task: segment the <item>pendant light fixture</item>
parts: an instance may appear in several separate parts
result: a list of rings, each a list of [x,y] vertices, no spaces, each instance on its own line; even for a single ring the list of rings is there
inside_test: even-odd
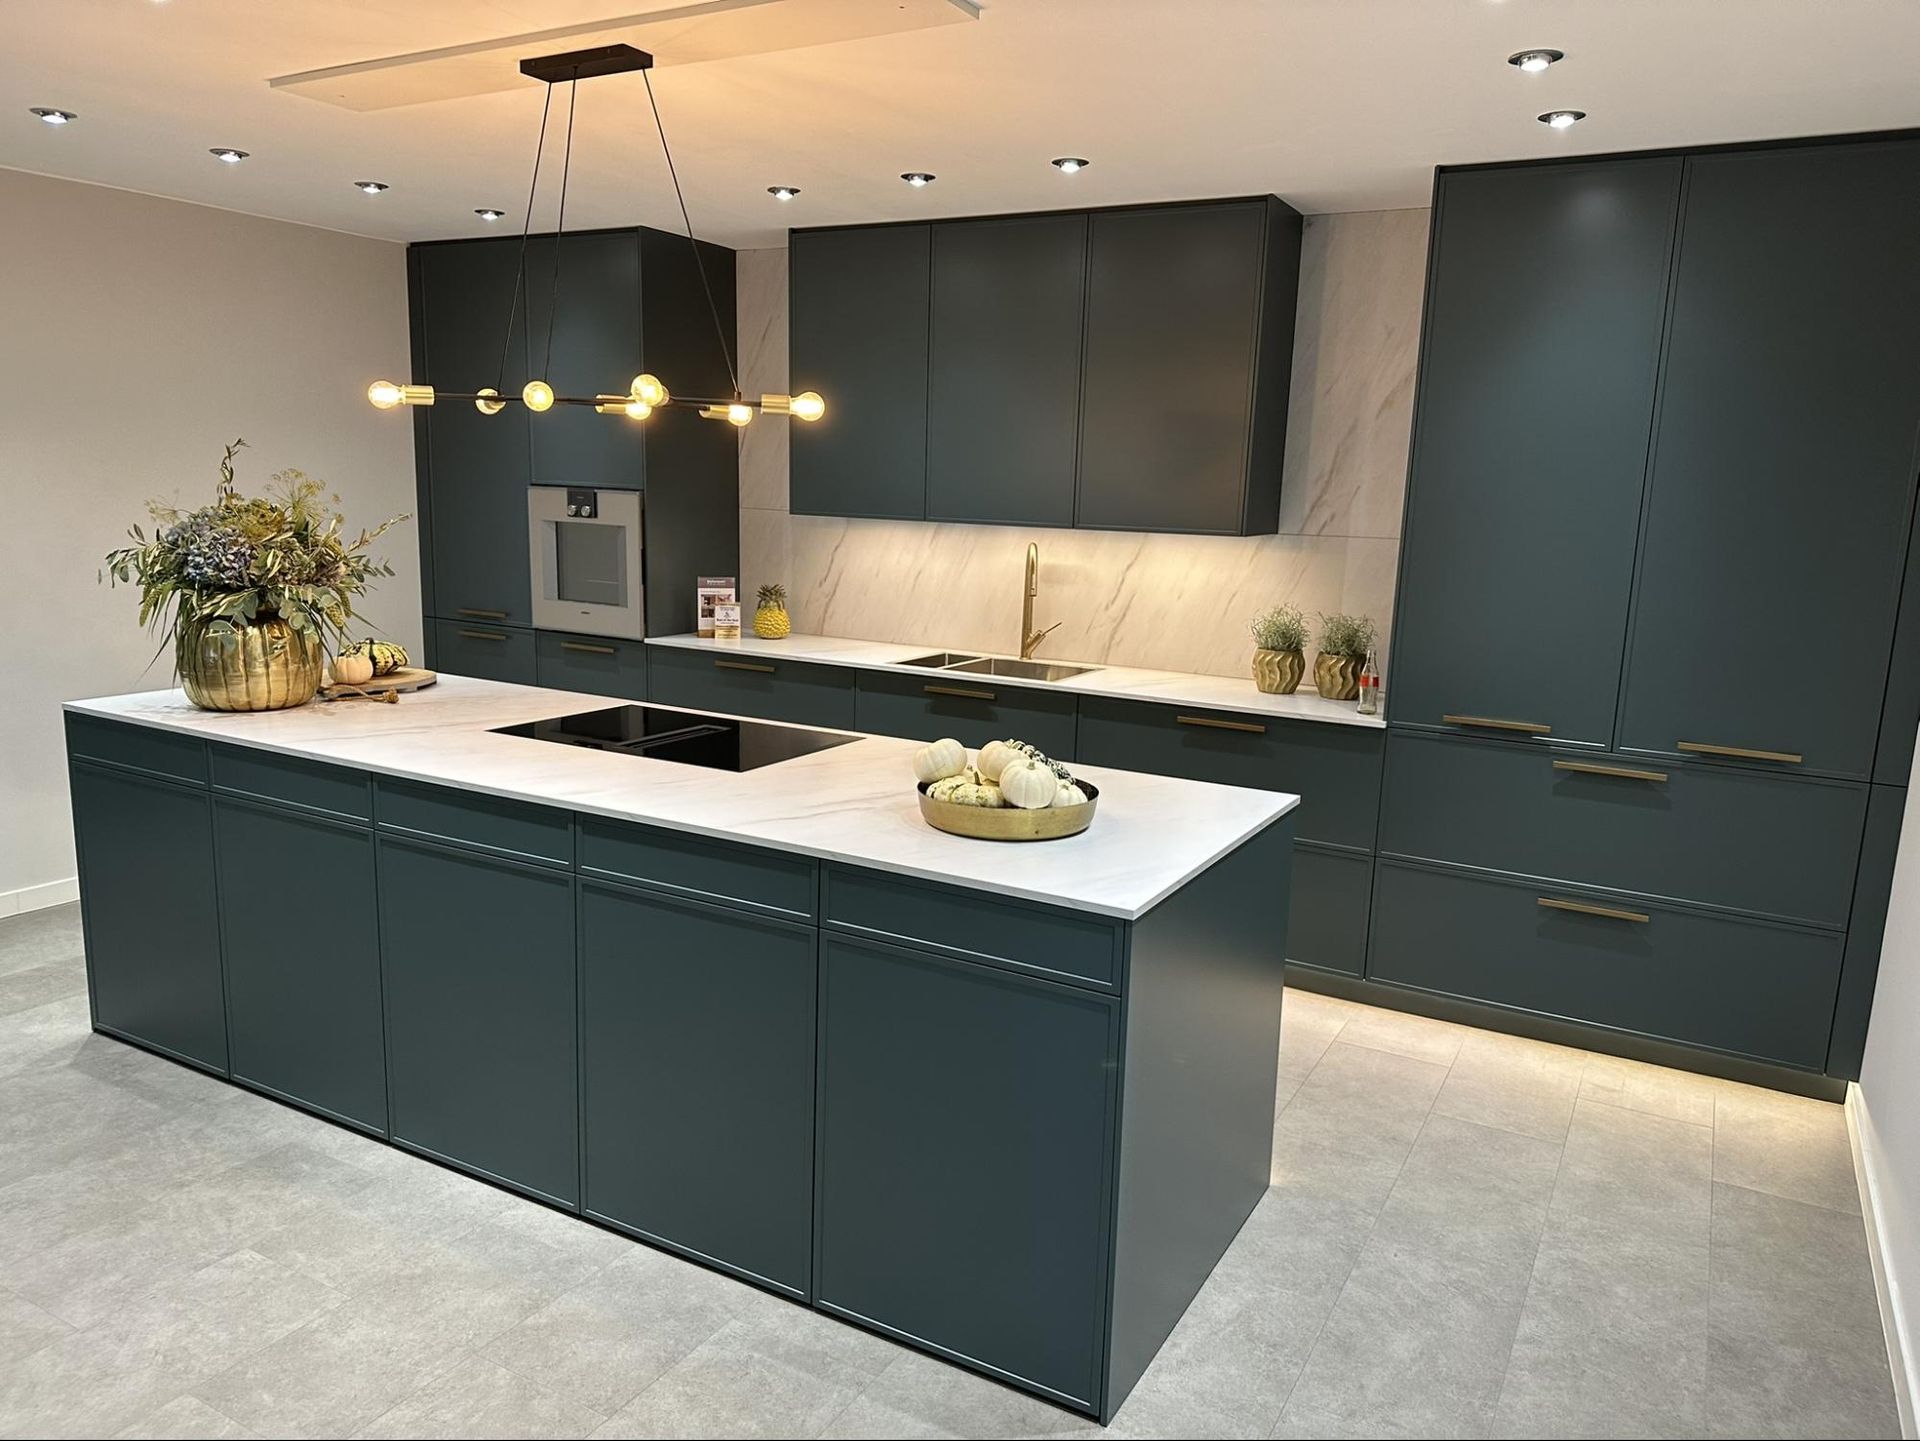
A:
[[[482,415],[498,415],[509,403],[518,402],[531,412],[544,413],[557,405],[590,406],[598,413],[644,422],[656,409],[668,406],[693,407],[701,416],[745,427],[759,414],[790,416],[810,423],[824,416],[827,404],[817,392],[766,394],[754,400],[743,395],[699,246],[696,242],[651,83],[652,55],[631,46],[620,44],[521,61],[520,72],[547,85],[497,383],[473,392],[438,392],[431,386],[378,380],[368,387],[367,398],[379,410],[434,404],[439,400],[471,400]],[[626,392],[576,396],[559,395],[545,378],[530,378],[517,396],[504,391],[505,366],[515,321],[528,294],[526,253],[555,86],[568,85],[568,108],[542,375],[550,368],[571,152],[575,96],[579,79],[640,71],[690,246],[693,252],[733,392],[723,397],[676,396],[650,372],[633,377]]]

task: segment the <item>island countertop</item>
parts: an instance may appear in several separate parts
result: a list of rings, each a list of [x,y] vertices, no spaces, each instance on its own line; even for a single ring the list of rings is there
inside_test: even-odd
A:
[[[356,702],[315,703],[285,711],[237,714],[199,710],[178,689],[68,702],[68,711],[397,777],[783,850],[1128,920],[1136,919],[1224,855],[1298,805],[1293,795],[1092,767],[1075,767],[1101,789],[1094,825],[1078,836],[1034,844],[971,840],[935,831],[920,817],[910,771],[913,742],[873,736],[741,774],[494,733],[495,729],[629,702],[615,698],[443,675],[438,684],[391,705]]]

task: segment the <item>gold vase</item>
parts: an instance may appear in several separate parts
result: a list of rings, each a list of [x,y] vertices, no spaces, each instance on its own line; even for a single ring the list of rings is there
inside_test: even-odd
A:
[[[176,666],[184,690],[193,704],[208,710],[253,712],[297,707],[311,701],[322,680],[324,657],[320,639],[274,615],[245,626],[210,624],[182,626],[176,642]]]
[[[1320,652],[1315,656],[1314,673],[1316,686],[1323,699],[1345,701],[1357,699],[1359,692],[1359,676],[1364,664],[1363,660]]]
[[[1301,652],[1256,649],[1252,661],[1252,676],[1259,691],[1270,694],[1290,695],[1295,692],[1304,674],[1305,664]]]

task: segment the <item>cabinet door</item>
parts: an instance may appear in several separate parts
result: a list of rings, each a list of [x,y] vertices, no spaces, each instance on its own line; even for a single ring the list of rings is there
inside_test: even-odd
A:
[[[1864,779],[1871,771],[1904,563],[1920,410],[1920,144],[1904,142],[1701,156],[1689,160],[1687,198],[1620,730],[1622,746],[1661,753],[1704,745],[1776,752],[1801,759],[1805,769]]]
[[[447,673],[527,685],[536,684],[537,668],[533,632],[468,621],[438,621],[433,627],[435,642],[434,668]]]
[[[1262,291],[1265,206],[1251,203],[1097,213],[1092,215],[1076,523],[1086,527],[1237,534],[1242,531],[1251,434],[1251,409]]]
[[[393,1139],[571,1208],[578,1202],[577,1043],[573,889],[569,876],[381,836],[378,867]]]
[[[508,404],[498,415],[482,416],[471,401],[444,400],[427,409],[434,603],[440,616],[528,624],[530,617],[526,492],[530,477],[528,414],[520,404]],[[524,304],[513,308],[515,321],[510,344],[507,335],[509,310],[515,291],[518,240],[423,245],[417,252],[420,282],[414,298],[423,335],[427,381],[442,391],[472,392],[487,386],[515,395],[526,382]]]
[[[359,827],[221,798],[214,801],[219,860],[221,922],[225,944],[232,1075],[366,1129],[385,1132],[387,1115],[381,988],[372,834]],[[294,887],[348,920],[341,926],[315,927],[303,907],[289,904]]]
[[[1549,729],[1552,738],[1608,744],[1612,733],[1642,497],[1681,161],[1638,159],[1444,174],[1439,184],[1388,703],[1393,721],[1439,725],[1458,715]]]
[[[588,1212],[804,1296],[810,1288],[815,979],[814,929],[695,903],[587,885],[580,898],[584,1131]]]
[[[94,1019],[97,1025],[223,1073],[228,1064],[217,909],[212,823],[208,793],[77,764],[70,769],[74,824],[79,853],[88,975]]]
[[[1089,993],[981,967],[826,935],[821,946],[823,1019],[818,1120],[817,1302],[1016,1377],[1087,1409],[1097,1400],[1108,1261],[1106,1182],[1117,1044],[1115,1002]]]
[[[864,732],[927,741],[949,735],[976,749],[992,740],[1018,737],[1062,762],[1076,759],[1077,706],[1073,695],[1034,687],[1007,685],[992,678],[934,673],[900,674],[867,670],[858,673],[853,728]]]
[[[693,649],[659,646],[651,649],[647,663],[650,698],[659,704],[838,729],[853,729],[855,722],[855,683],[852,671],[843,667],[765,659],[759,655],[718,655]]]
[[[1086,215],[986,220],[933,226],[928,438],[927,511],[928,519],[1067,527],[1073,519],[1087,230]]]
[[[645,645],[639,641],[572,635],[542,631],[535,634],[535,682],[544,687],[645,701]]]
[[[556,283],[554,240],[545,237],[528,245],[528,281],[533,367],[561,395],[625,394],[642,368],[640,242],[637,230],[571,234],[560,240]],[[533,482],[547,484],[637,489],[643,483],[646,427],[623,416],[605,416],[586,406],[555,406],[546,413],[527,417]],[[670,371],[662,378],[671,388],[677,383]]]
[[[857,229],[793,232],[790,253],[790,384],[795,393],[813,389],[825,397],[828,409],[821,421],[791,425],[790,506],[793,513],[921,519],[926,515],[929,229],[925,224]]]

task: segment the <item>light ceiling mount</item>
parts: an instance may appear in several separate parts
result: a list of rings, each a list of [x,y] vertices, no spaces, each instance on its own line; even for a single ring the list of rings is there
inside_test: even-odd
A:
[[[1588,112],[1572,109],[1561,109],[1543,113],[1537,116],[1537,120],[1551,129],[1565,131],[1586,118]]]
[[[368,195],[378,195],[390,189],[389,185],[383,182],[371,180],[360,180],[353,182],[355,188]]]
[[[35,106],[30,108],[30,113],[46,124],[57,127],[69,125],[79,117],[75,113],[56,108]]]
[[[505,217],[505,211],[495,207],[483,207],[475,209],[473,213],[481,219],[489,223],[497,222]]]
[[[730,344],[691,222],[650,79],[653,56],[633,46],[619,44],[520,60],[520,72],[547,85],[528,196],[497,384],[468,392],[437,393],[432,386],[377,380],[367,388],[368,401],[380,410],[433,405],[440,399],[472,401],[480,415],[495,416],[514,400],[536,415],[560,406],[587,406],[599,414],[645,422],[657,408],[675,405],[694,408],[699,415],[743,427],[761,413],[790,416],[809,423],[823,418],[827,402],[816,392],[765,394],[756,400],[742,396]],[[550,372],[561,271],[561,260],[578,80],[636,72],[643,74],[650,107],[733,392],[729,397],[675,397],[658,377],[644,372],[633,377],[627,392],[572,396],[558,394],[546,379],[530,378],[516,396],[505,388],[505,372],[516,321],[527,310],[521,330],[527,346],[527,370],[541,376]],[[530,284],[527,269],[527,253],[555,88],[563,84],[568,88],[566,129],[553,244],[544,357],[537,373],[533,368]],[[771,186],[768,192],[785,201],[799,193],[797,187]],[[503,218],[504,212],[487,206],[473,212],[490,223]],[[388,188],[381,182],[355,182],[370,194]]]
[[[231,164],[237,164],[249,158],[251,153],[231,147],[213,147],[208,151],[212,156],[224,163]]]
[[[1074,174],[1088,167],[1091,163],[1087,158],[1073,156],[1055,158],[1050,162],[1053,167],[1065,174]]]
[[[1549,48],[1537,48],[1516,52],[1509,56],[1507,63],[1525,73],[1532,74],[1543,73],[1553,65],[1566,58],[1564,52]]]
[[[899,177],[906,183],[915,188],[923,188],[931,184],[937,179],[936,175],[926,172],[905,172]]]

